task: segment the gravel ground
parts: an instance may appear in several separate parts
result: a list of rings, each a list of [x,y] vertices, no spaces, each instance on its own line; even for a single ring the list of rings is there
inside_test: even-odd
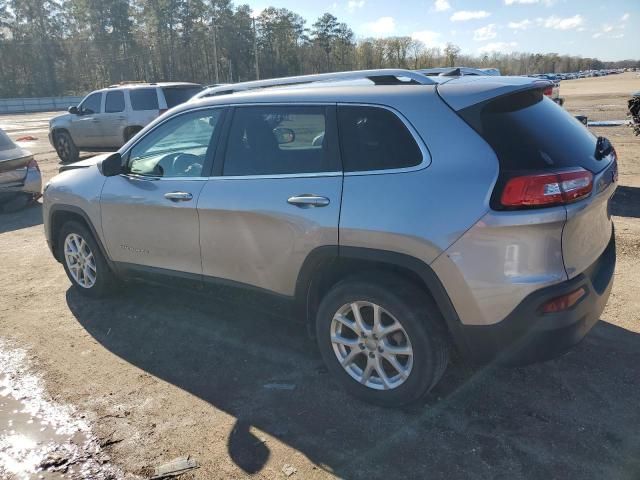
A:
[[[491,366],[477,371],[455,364],[425,403],[403,410],[386,410],[364,405],[343,394],[326,374],[318,353],[298,324],[286,319],[281,306],[257,296],[223,289],[212,298],[131,283],[116,299],[93,301],[77,296],[45,245],[39,205],[17,214],[0,216],[0,337],[23,350],[53,401],[74,406],[75,415],[83,415],[97,438],[120,440],[104,447],[115,464],[129,475],[149,476],[153,467],[179,456],[192,455],[201,467],[181,478],[205,479],[252,478],[430,478],[525,478],[640,479],[640,370],[640,187],[640,140],[626,127],[593,129],[596,134],[610,137],[620,156],[620,190],[614,205],[618,254],[614,290],[601,320],[584,342],[562,358],[526,368],[506,369]],[[601,120],[625,118],[624,91],[640,90],[640,80],[632,74],[561,83],[568,110]],[[57,159],[42,138],[32,143],[46,178],[57,171]],[[10,136],[19,137],[21,124],[37,116],[0,117],[0,124],[18,124]],[[268,384],[282,384],[291,389],[265,388]],[[28,130],[41,129],[30,122]]]

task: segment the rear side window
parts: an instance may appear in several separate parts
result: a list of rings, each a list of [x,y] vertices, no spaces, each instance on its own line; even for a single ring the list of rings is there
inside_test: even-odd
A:
[[[315,173],[339,171],[335,150],[335,135],[331,133],[330,123],[327,116],[328,108],[321,106],[282,107],[278,106],[267,106],[263,107],[239,107],[235,110],[229,134],[224,164],[223,175],[229,176],[291,174]]]
[[[559,169],[571,167],[582,167],[595,173],[605,167],[606,163],[595,160],[596,139],[582,124],[566,111],[544,96],[541,90],[532,90],[499,98],[483,106],[476,106],[463,110],[461,114],[483,137],[491,145],[498,157],[502,173],[536,170]]]
[[[147,89],[143,88],[141,89],[134,89],[130,90],[130,97],[132,109],[137,111],[152,110],[159,110],[156,88],[149,88]]]
[[[107,92],[105,103],[105,113],[115,113],[124,111],[125,107],[124,94],[122,91]]]
[[[339,106],[338,111],[338,124],[343,165],[346,172],[370,171],[404,168],[416,166],[422,162],[422,153],[414,138],[400,118],[392,112],[381,107],[361,106]]]
[[[199,86],[190,86],[188,87],[168,87],[162,88],[165,98],[167,106],[169,109],[187,101],[203,89]]]

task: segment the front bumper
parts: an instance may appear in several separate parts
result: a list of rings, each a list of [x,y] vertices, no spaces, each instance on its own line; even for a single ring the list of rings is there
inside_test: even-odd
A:
[[[606,249],[596,261],[582,273],[571,280],[536,291],[528,296],[502,321],[493,325],[470,325],[462,326],[465,352],[474,363],[488,363],[493,361],[511,365],[524,365],[553,358],[563,353],[581,341],[598,320],[608,300],[612,286],[616,259],[615,238],[613,234]],[[571,292],[583,286],[587,293],[576,305],[565,311],[545,315],[539,311],[540,306],[547,301]]]

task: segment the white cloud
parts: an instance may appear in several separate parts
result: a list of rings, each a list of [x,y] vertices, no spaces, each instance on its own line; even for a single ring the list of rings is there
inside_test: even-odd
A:
[[[473,37],[474,41],[483,42],[488,40],[493,39],[497,36],[496,28],[496,24],[489,24],[485,26],[477,29],[473,33]]]
[[[534,23],[534,22],[528,19],[524,19],[524,20],[517,22],[509,22],[508,24],[508,28],[515,30],[525,30],[531,27]]]
[[[626,21],[629,17],[627,13],[621,18],[621,22],[616,25],[608,24],[603,24],[600,30],[596,32],[592,35],[592,38],[611,38],[615,39],[624,37],[624,31],[626,27]]]
[[[451,6],[448,0],[435,0],[434,5],[433,9],[437,12],[441,12],[449,10]]]
[[[426,47],[435,47],[433,46],[442,47],[444,43],[440,41],[441,34],[438,32],[425,30],[412,33],[411,36],[413,39],[421,41]]]
[[[478,11],[456,11],[450,18],[451,21],[466,21],[476,19],[481,19],[490,16],[489,12],[482,10]]]
[[[394,32],[396,27],[395,18],[388,16],[378,18],[376,21],[364,24],[364,30],[370,34],[381,35],[386,35],[390,34]]]
[[[578,14],[571,17],[562,18],[555,16],[551,16],[545,19],[542,19],[542,24],[544,27],[559,30],[569,30],[574,29],[583,25],[585,19],[580,15]]]
[[[483,53],[500,52],[505,53],[512,52],[517,45],[517,42],[493,42],[478,48],[478,53]]]
[[[349,0],[347,3],[347,7],[348,11],[352,12],[365,6],[365,0]]]

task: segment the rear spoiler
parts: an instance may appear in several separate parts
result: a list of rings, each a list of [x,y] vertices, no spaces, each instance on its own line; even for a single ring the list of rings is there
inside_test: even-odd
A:
[[[478,76],[463,76],[438,85],[436,89],[441,98],[455,111],[459,111],[467,108],[502,96],[524,91],[542,89],[551,85],[551,81],[525,77]]]

